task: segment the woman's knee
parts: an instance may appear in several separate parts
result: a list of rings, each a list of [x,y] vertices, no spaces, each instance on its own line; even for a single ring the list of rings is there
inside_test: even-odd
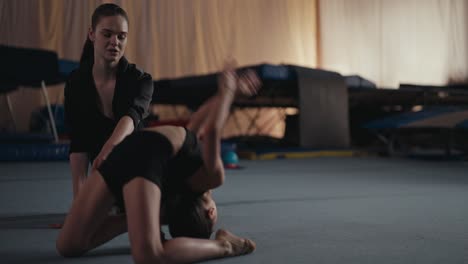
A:
[[[136,264],[157,263],[167,263],[164,259],[162,246],[158,245],[154,245],[154,243],[148,243],[142,242],[144,243],[133,243],[132,246],[132,256]]]
[[[69,237],[59,236],[59,237],[56,242],[56,247],[57,251],[61,256],[66,257],[78,257],[82,255],[86,252],[86,247],[84,241],[80,241],[79,239],[74,239]]]

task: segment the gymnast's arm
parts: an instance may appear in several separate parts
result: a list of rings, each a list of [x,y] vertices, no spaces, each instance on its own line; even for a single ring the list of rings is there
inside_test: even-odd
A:
[[[225,123],[229,114],[231,105],[237,93],[251,95],[257,91],[260,86],[260,82],[256,74],[252,71],[245,72],[239,77],[231,65],[227,65],[226,69],[220,76],[218,85],[219,85],[217,94],[208,100],[192,117],[187,127],[195,132],[202,142],[202,157],[205,165],[193,175],[188,181],[193,190],[202,192],[222,185],[224,181],[224,169],[220,154],[222,131]]]

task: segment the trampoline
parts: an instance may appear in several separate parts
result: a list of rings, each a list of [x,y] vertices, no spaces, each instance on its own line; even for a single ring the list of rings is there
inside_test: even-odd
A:
[[[464,139],[468,133],[468,108],[461,106],[434,106],[430,107],[424,107],[421,111],[407,112],[372,121],[363,126],[376,134],[386,145],[390,154],[394,153],[398,144],[405,147],[424,144],[426,148],[431,147],[435,148],[442,147],[445,151],[445,155],[451,155],[455,149],[461,150],[465,152],[467,151],[468,142]]]

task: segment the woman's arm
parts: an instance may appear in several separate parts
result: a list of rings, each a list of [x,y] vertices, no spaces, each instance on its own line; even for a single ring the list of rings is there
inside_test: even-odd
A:
[[[192,117],[187,127],[193,130],[201,140],[204,165],[198,172],[189,179],[189,184],[194,191],[204,191],[215,188],[223,184],[224,180],[224,170],[220,152],[222,132],[225,123],[229,115],[231,105],[234,99],[235,95],[239,93],[248,95],[252,95],[257,91],[261,84],[256,74],[252,71],[248,71],[238,76],[231,65],[226,66],[226,69],[219,78],[219,87],[218,93],[207,101]]]
[[[134,131],[139,125],[141,121],[149,115],[149,108],[154,89],[151,75],[142,72],[138,78],[135,95],[133,98],[132,103],[127,112],[119,121],[112,134],[106,142],[100,152],[97,156],[93,163],[93,169],[97,169],[110,153],[115,146],[120,143],[123,139]]]
[[[214,108],[212,109],[213,113],[217,113],[209,122],[201,136],[202,150],[202,157],[205,165],[190,179],[190,184],[195,191],[204,191],[218,187],[224,183],[224,169],[221,157],[221,142],[223,125],[228,115],[233,96],[226,94],[219,94],[217,100],[213,104]],[[206,118],[210,119],[210,115]]]
[[[109,139],[108,139],[95,159],[93,163],[93,169],[98,169],[101,164],[107,157],[115,146],[121,142],[125,137],[133,132],[135,128],[133,120],[128,116],[123,116],[119,121],[112,134]]]
[[[140,72],[137,78],[137,83],[136,87],[131,87],[135,89],[135,93],[132,100],[132,103],[127,112],[126,115],[130,117],[133,121],[134,127],[137,128],[142,120],[149,116],[149,108],[152,98],[154,89],[152,77],[149,73]]]

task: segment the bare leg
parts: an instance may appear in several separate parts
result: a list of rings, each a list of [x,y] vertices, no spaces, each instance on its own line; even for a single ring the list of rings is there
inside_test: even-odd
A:
[[[158,186],[143,178],[135,178],[125,185],[124,190],[124,199],[127,212],[128,229],[133,258],[136,263],[189,263],[227,256],[231,245],[224,240],[216,240],[185,238],[178,238],[162,243],[160,233],[160,211],[161,193]]]
[[[252,253],[256,247],[255,243],[249,239],[241,238],[225,230],[219,229],[214,240],[187,238],[178,238],[170,240],[163,244],[166,255],[171,256],[170,261],[172,263],[184,263],[196,261],[206,260],[207,252],[211,252],[214,256],[210,258],[230,257],[248,254]],[[180,254],[180,252],[185,252],[185,254]]]
[[[93,171],[91,175],[87,180],[78,195],[74,200],[71,208],[66,218],[57,240],[57,249],[60,254],[64,256],[79,256],[122,233],[126,232],[126,225],[125,216],[119,216],[109,217],[108,212],[114,203],[114,199],[108,189],[102,177],[98,171]]]

